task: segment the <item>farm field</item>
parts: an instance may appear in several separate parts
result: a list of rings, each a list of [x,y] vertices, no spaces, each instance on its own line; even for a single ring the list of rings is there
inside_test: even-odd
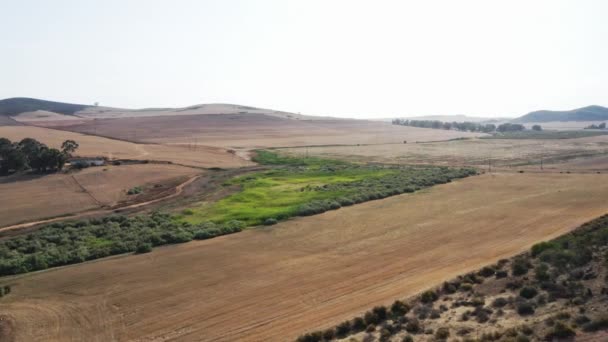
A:
[[[67,174],[53,174],[40,177],[32,176],[21,176],[18,181],[0,180],[0,207],[1,227],[23,222],[66,215],[103,207],[110,207],[127,200],[127,191],[133,187],[140,186],[144,188],[144,195],[148,185],[159,184],[164,189],[178,184],[194,174],[202,172],[200,170],[173,165],[151,164],[94,167]],[[137,196],[131,196],[130,200],[135,200]]]
[[[117,257],[80,265],[2,279],[14,289],[10,296],[3,298],[0,315],[10,327],[11,335],[3,338],[21,340],[197,340],[230,341],[247,339],[253,341],[283,341],[295,338],[303,332],[330,326],[352,317],[377,304],[390,304],[394,299],[406,297],[460,274],[523,251],[536,242],[550,239],[606,212],[605,198],[608,194],[608,174],[538,174],[496,173],[471,177],[418,192],[365,203],[315,216],[291,220],[272,227],[254,229],[232,235],[157,249],[147,254]]]
[[[405,140],[412,141],[424,141],[445,140],[454,138],[483,136],[484,134],[396,126],[389,123],[373,121],[346,119],[298,119],[284,118],[263,114],[250,113],[246,114],[202,115],[180,115],[111,119],[102,119],[74,125],[53,126],[60,129],[133,141],[171,144],[196,145],[236,148],[250,148],[342,144],[360,144],[401,143]]]
[[[75,140],[80,146],[77,151],[76,155],[87,156],[99,156],[111,159],[131,159],[169,161],[178,164],[200,167],[222,167],[227,168],[251,165],[251,163],[222,148],[203,146],[192,147],[186,146],[171,146],[155,144],[141,144],[95,136],[76,133],[47,128],[28,126],[0,126],[0,136],[15,141],[28,137],[34,138],[51,147],[59,147],[63,141],[70,139]]]
[[[289,155],[305,155],[354,161],[400,164],[421,164],[454,165],[487,167],[489,159],[493,166],[522,166],[527,165],[539,168],[541,158],[548,169],[551,165],[574,159],[581,162],[583,157],[600,157],[608,154],[608,135],[575,139],[476,139],[410,144],[390,144],[359,146],[330,146],[301,148],[293,147],[278,150]]]

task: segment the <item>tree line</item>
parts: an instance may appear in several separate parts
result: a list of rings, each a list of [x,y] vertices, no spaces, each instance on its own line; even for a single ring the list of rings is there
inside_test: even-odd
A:
[[[523,131],[525,128],[522,124],[504,123],[499,125],[491,124],[484,124],[473,122],[445,122],[437,120],[420,120],[398,119],[392,120],[392,124],[397,125],[425,128],[452,130],[471,132],[480,132],[484,133],[501,132]],[[534,130],[541,130],[539,125],[534,125],[539,127]]]
[[[584,128],[585,129],[605,129],[606,127],[606,122],[595,125],[597,124],[592,124]]]
[[[32,138],[25,138],[18,142],[12,142],[6,138],[0,138],[0,175],[6,175],[10,173],[31,170],[39,172],[57,171],[62,169],[64,165],[73,152],[80,146],[74,140],[67,140],[62,143],[61,149],[50,148],[46,145]]]

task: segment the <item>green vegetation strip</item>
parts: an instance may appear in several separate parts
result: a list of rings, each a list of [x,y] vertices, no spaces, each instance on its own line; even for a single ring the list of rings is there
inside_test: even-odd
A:
[[[488,136],[481,137],[481,139],[574,139],[579,138],[599,136],[608,134],[608,132],[586,131],[579,130],[577,131],[519,131],[498,133]]]
[[[396,167],[366,166],[316,158],[301,158],[283,157],[267,151],[259,151],[256,161],[262,164],[275,165],[272,170],[232,179],[226,185],[239,185],[243,190],[217,202],[185,210],[179,216],[160,213],[135,217],[115,216],[74,222],[54,223],[28,234],[0,241],[0,275],[17,274],[85,261],[128,252],[146,253],[156,246],[211,238],[240,231],[247,226],[275,223],[290,217],[311,215],[353,204],[409,192],[475,174],[474,168],[421,167]]]
[[[259,151],[256,161],[263,164],[283,165],[275,169],[233,179],[226,185],[239,185],[242,191],[212,204],[203,204],[198,207],[192,208],[176,219],[181,222],[193,224],[209,221],[220,224],[232,220],[239,220],[249,225],[272,224],[290,217],[311,215],[371,200],[384,198],[403,193],[410,193],[432,185],[445,183],[457,178],[465,177],[477,173],[472,168],[422,167],[392,167],[359,165],[338,161],[315,158],[305,158],[285,157],[266,151]]]

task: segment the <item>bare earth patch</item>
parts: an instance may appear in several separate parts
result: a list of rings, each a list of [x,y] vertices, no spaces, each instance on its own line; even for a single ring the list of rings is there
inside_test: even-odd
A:
[[[20,181],[10,181],[4,180],[0,185],[0,227],[8,226],[13,224],[75,213],[102,207],[110,207],[128,199],[126,192],[136,186],[149,186],[148,191],[154,191],[154,186],[172,184],[200,172],[199,170],[173,165],[149,164],[133,165],[94,167],[77,172],[66,174],[56,174],[40,176],[27,176],[19,177]]]
[[[136,340],[277,341],[289,340],[304,332],[330,326],[355,316],[377,304],[390,304],[394,299],[406,297],[448,279],[525,250],[536,242],[557,236],[607,211],[608,176],[592,174],[526,174],[488,174],[434,187],[426,191],[369,202],[311,217],[295,219],[269,228],[259,228],[224,237],[156,249],[152,253],[112,258],[90,263],[4,279],[13,289],[11,295],[3,299],[0,315],[11,319],[16,340]]]

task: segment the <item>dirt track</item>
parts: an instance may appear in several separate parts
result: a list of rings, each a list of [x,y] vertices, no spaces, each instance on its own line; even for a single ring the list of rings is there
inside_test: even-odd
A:
[[[2,280],[13,285],[13,293],[1,301],[0,316],[10,317],[18,340],[156,341],[181,340],[228,341],[287,341],[307,330],[325,327],[351,317],[372,306],[413,294],[443,280],[522,251],[534,243],[563,233],[585,221],[607,212],[608,175],[524,174],[487,174],[435,187],[419,193],[392,197],[326,213],[210,240],[160,248],[148,254],[120,257]]]

